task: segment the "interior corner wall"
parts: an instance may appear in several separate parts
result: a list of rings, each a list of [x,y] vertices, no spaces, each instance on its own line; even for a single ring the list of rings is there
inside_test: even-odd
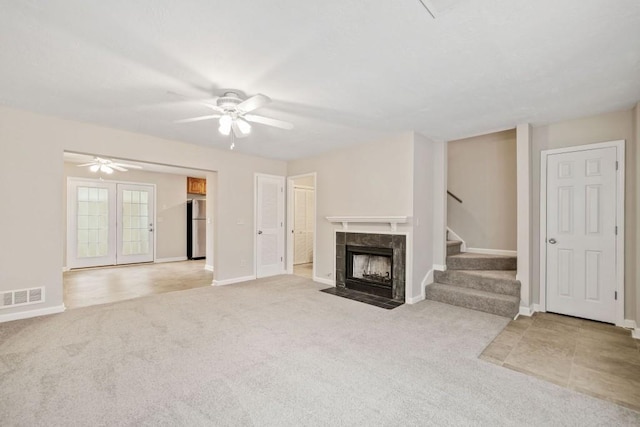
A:
[[[156,186],[155,202],[156,208],[155,236],[155,244],[156,248],[155,259],[180,258],[186,258],[186,176],[166,173],[159,173],[132,169],[125,172],[116,171],[105,179],[105,182],[111,181],[152,184]],[[67,178],[85,178],[94,180],[101,176],[92,172],[86,167],[79,168],[76,163],[64,162],[63,189],[63,214],[66,220],[67,216]],[[67,240],[65,237],[63,244],[63,265],[67,266],[66,259]],[[64,221],[64,236],[68,236],[67,222]]]
[[[532,295],[534,303],[540,303],[540,246],[539,242],[540,228],[540,163],[542,150],[561,148],[617,140],[626,140],[625,178],[626,182],[625,195],[625,319],[636,319],[637,298],[639,295],[636,288],[636,248],[637,244],[636,229],[638,220],[636,207],[638,194],[638,184],[636,180],[638,163],[637,141],[634,135],[634,110],[624,110],[537,127],[533,127],[532,148],[532,198],[531,202],[532,210],[533,236],[531,244],[532,255]]]
[[[635,193],[636,209],[635,213],[636,219],[636,236],[635,243],[636,253],[635,251],[636,259],[635,265],[636,271],[635,291],[636,301],[636,305],[635,318],[629,317],[636,321],[636,328],[640,328],[640,219],[637,218],[640,214],[640,102],[636,104],[633,113],[634,135],[634,140],[633,142],[635,151],[634,156],[628,158],[635,159]]]
[[[63,200],[63,151],[86,153],[129,160],[172,165],[187,168],[217,171],[216,205],[214,209],[214,221],[218,224],[215,240],[214,276],[218,281],[254,275],[254,236],[253,232],[254,210],[254,176],[255,172],[284,176],[286,172],[286,163],[247,155],[84,123],[56,118],[4,107],[0,107],[0,198],[3,202],[0,232],[3,243],[0,249],[0,291],[45,286],[46,300],[43,304],[2,309],[0,315],[11,315],[22,312],[59,307],[63,304],[62,281],[64,227]]]
[[[449,197],[447,207],[447,222],[449,227],[464,240],[468,248],[475,248],[517,251],[517,211],[516,130],[504,131],[448,142],[448,190],[463,200],[463,204]]]
[[[331,223],[325,218],[329,216],[376,215],[380,216],[399,215],[411,216],[413,208],[413,133],[407,132],[388,137],[380,141],[352,146],[308,158],[289,161],[288,166],[288,175],[293,176],[316,172],[316,278],[334,280],[334,238],[335,230],[341,229],[341,225]],[[363,224],[362,226],[350,225],[351,230],[390,231],[389,225]],[[399,224],[398,231],[411,233],[411,224]]]
[[[424,294],[424,287],[427,283],[427,276],[433,267],[434,261],[434,207],[438,204],[434,203],[435,193],[434,169],[435,164],[434,151],[434,142],[419,134],[414,134],[413,175],[413,236],[412,240],[413,248],[413,282],[411,286],[410,298],[415,298]]]

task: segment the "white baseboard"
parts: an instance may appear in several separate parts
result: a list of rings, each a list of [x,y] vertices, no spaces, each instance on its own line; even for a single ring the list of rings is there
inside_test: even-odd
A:
[[[517,251],[509,250],[490,249],[482,248],[467,248],[466,251],[468,253],[472,253],[492,255],[509,256],[517,256]]]
[[[204,269],[204,270],[213,272],[214,271],[214,267],[211,265],[205,264]]]
[[[313,279],[314,282],[316,282],[324,284],[330,286],[336,286],[335,284],[335,280],[331,279],[322,278],[320,277],[314,276]]]
[[[66,310],[65,304],[62,304],[58,306],[44,308],[33,310],[29,310],[6,314],[0,315],[0,323],[16,320],[24,319],[41,316],[60,313]]]
[[[71,271],[70,270],[70,268],[66,266],[63,266],[62,269],[63,274],[65,272]]]
[[[636,328],[632,330],[632,337],[635,339],[639,339],[640,341],[640,328]]]
[[[244,282],[257,279],[256,278],[255,274],[251,276],[247,276],[228,279],[222,280],[213,280],[212,285],[213,286],[223,286],[237,283]]]
[[[527,316],[527,317],[531,317],[534,312],[533,308],[532,307],[522,306],[522,304],[519,308],[519,310],[518,315]]]
[[[425,295],[424,292],[420,293],[422,294],[415,297],[406,297],[405,299],[405,303],[410,304],[415,304],[424,300],[425,300]]]
[[[433,268],[429,270],[421,282],[420,287],[420,295],[413,297],[405,297],[405,303],[410,304],[414,304],[422,301],[426,299],[425,290],[426,286],[432,284],[434,280],[433,276],[434,272]]]
[[[636,321],[629,319],[625,319],[622,324],[623,325],[618,325],[623,327],[625,328],[632,329],[638,328],[637,327]]]
[[[458,235],[451,229],[447,226],[447,232],[448,234],[447,239],[450,240],[456,240],[462,242],[460,248],[461,252],[465,252],[467,251],[466,242]]]
[[[433,266],[433,270],[441,271],[445,271],[447,270],[447,266],[445,265],[434,264]]]
[[[166,258],[158,258],[153,262],[158,263],[162,263],[175,262],[186,261],[187,259],[187,257],[168,257]]]

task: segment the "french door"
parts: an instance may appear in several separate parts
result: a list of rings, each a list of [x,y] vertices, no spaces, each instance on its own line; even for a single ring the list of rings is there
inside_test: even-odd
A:
[[[123,184],[105,181],[90,181],[70,179],[68,187],[68,211],[67,266],[71,268],[78,268],[146,262],[154,261],[154,187],[150,185]]]

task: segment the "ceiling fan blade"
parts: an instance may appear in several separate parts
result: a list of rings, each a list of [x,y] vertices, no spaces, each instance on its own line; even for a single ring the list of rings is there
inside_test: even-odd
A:
[[[173,123],[188,123],[212,119],[219,118],[222,116],[219,114],[214,114],[212,115],[208,115],[191,118],[179,120],[178,120]]]
[[[265,105],[272,101],[271,99],[265,95],[261,94],[258,94],[254,96],[247,99],[236,106],[237,110],[246,113],[252,111]]]
[[[266,125],[283,129],[290,130],[294,127],[291,123],[261,116],[253,115],[243,115],[242,117],[247,121]]]
[[[97,163],[93,162],[89,162],[91,163],[87,163],[76,165],[78,167],[84,167],[91,166]]]
[[[127,169],[116,164],[112,163],[107,166],[109,167],[116,170],[123,172],[126,172],[127,170]]]
[[[114,162],[109,165],[111,166],[117,166],[122,168],[135,169],[143,169],[143,167],[141,166],[136,165],[128,164],[118,162]]]
[[[174,96],[181,98],[188,101],[195,102],[202,105],[207,107],[215,111],[222,112],[224,112],[224,109],[210,102],[206,102],[199,99],[194,98],[175,92],[171,91],[167,91],[168,94]],[[211,98],[212,101],[220,97],[215,96],[217,97]]]
[[[244,138],[248,136],[248,133],[246,134],[242,132],[236,121],[233,121],[232,125],[232,129],[236,138]]]

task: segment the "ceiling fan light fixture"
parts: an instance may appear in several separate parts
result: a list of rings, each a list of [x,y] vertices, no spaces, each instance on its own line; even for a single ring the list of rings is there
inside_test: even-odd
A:
[[[99,171],[101,165],[99,164],[95,164],[90,167],[90,171],[96,173],[94,172],[98,172],[98,169]]]
[[[104,164],[100,166],[100,171],[101,171],[108,174],[112,174],[114,171],[112,168]]]

